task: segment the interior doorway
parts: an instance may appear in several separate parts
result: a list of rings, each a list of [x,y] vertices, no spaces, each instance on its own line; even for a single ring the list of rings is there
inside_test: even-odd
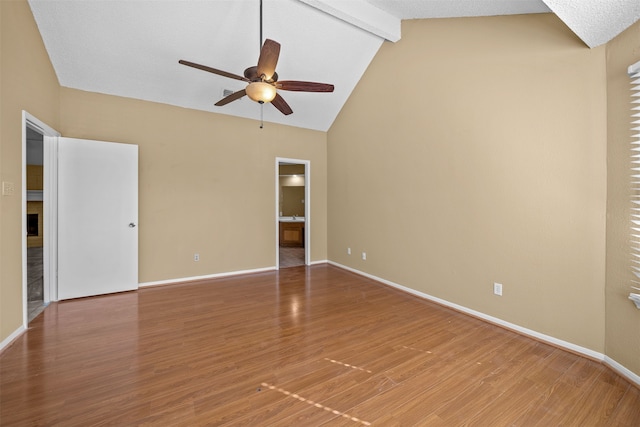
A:
[[[276,163],[276,265],[277,269],[307,265],[310,263],[310,162],[306,160],[277,158]]]
[[[26,128],[26,197],[27,281],[27,310],[28,322],[32,321],[36,316],[42,312],[48,303],[45,299],[44,292],[44,202],[43,198],[44,186],[44,135],[27,122]]]
[[[55,200],[50,197],[51,190],[55,183],[56,169],[54,140],[59,133],[24,110],[22,116],[23,127],[22,146],[22,262],[23,326],[26,328],[30,322],[42,312],[49,302],[56,299],[55,252],[56,239],[52,224],[55,219]]]

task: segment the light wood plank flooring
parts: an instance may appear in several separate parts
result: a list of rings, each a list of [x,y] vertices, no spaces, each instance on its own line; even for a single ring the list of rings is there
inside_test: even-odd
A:
[[[50,304],[25,333],[0,355],[0,424],[8,426],[136,426],[359,426],[368,425],[393,426],[636,426],[640,425],[640,390],[600,364],[393,289],[327,264],[186,284],[147,288],[132,292]]]

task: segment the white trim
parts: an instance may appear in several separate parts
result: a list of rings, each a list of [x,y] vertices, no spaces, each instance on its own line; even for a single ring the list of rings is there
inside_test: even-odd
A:
[[[280,188],[279,183],[280,179],[279,172],[279,164],[280,162],[278,157],[276,157],[275,162],[275,216],[276,220],[275,229],[275,269],[279,271],[279,265],[280,261],[279,256],[279,229],[280,227],[279,222],[280,192]]]
[[[7,337],[0,343],[0,352],[1,352],[7,347],[16,339],[23,334],[26,330],[25,326],[20,326],[20,327]]]
[[[139,288],[146,287],[165,285],[204,280],[226,277],[232,276],[249,274],[258,273],[277,270],[275,267],[265,267],[267,268],[262,268],[246,270],[242,270],[229,272],[217,273],[208,275],[179,278],[157,281],[138,283]]]
[[[639,61],[634,64],[629,66],[628,69],[628,74],[631,75],[635,74],[640,72],[640,61]]]
[[[305,234],[304,238],[305,256],[305,264],[309,265],[311,261],[311,161],[304,161],[305,167]]]
[[[352,0],[348,1],[336,0],[301,0],[301,1],[326,13],[373,34],[377,36],[396,43],[401,37],[401,19],[386,12],[374,6],[363,0]]]
[[[327,260],[317,260],[319,261],[314,261],[309,263],[310,267],[312,265],[326,264],[331,262]]]
[[[27,134],[27,125],[28,121],[27,114],[23,109],[22,114],[22,136],[21,159],[21,186],[22,190],[21,199],[21,247],[22,291],[22,322],[23,328],[27,328],[28,324],[28,272],[27,229],[26,219],[27,209],[27,163],[26,156]]]
[[[45,296],[45,302],[58,301],[58,294],[57,269],[58,263],[57,259],[58,255],[57,249],[58,245],[57,239],[58,235],[58,211],[57,207],[58,195],[58,136],[50,136],[44,135],[44,142],[44,209],[44,244],[43,257]]]
[[[620,375],[624,377],[638,386],[640,386],[640,376],[631,371],[608,356],[604,355],[604,362],[609,368],[613,370]]]
[[[471,315],[520,333],[554,345],[583,355],[599,361],[604,361],[605,357],[604,354],[574,344],[509,322],[503,320],[486,314],[424,293],[355,269],[330,261],[328,263],[333,265],[374,280],[414,295],[420,297]]]

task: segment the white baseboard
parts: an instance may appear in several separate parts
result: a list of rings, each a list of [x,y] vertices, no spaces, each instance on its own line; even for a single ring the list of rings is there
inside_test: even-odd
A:
[[[408,293],[437,303],[442,305],[487,321],[536,339],[590,358],[602,362],[622,376],[634,383],[640,385],[640,377],[628,369],[603,354],[581,346],[520,326],[486,314],[424,293],[398,284],[341,264],[329,260],[328,263],[335,266],[382,283]]]
[[[187,282],[211,279],[239,275],[257,273],[276,270],[275,265],[274,267],[270,267],[255,269],[226,272],[207,275],[200,276],[196,276],[172,279],[157,281],[139,283],[138,287],[145,287],[165,285]],[[330,261],[324,260],[312,261],[309,265],[327,264]]]
[[[262,268],[246,270],[242,270],[229,272],[217,273],[208,275],[179,278],[157,281],[139,283],[138,286],[141,287],[146,287],[164,285],[203,280],[212,279],[231,276],[248,274],[264,272],[271,271],[275,270],[275,267],[265,267],[267,268]]]
[[[640,376],[631,371],[608,356],[605,355],[604,359],[604,363],[610,368],[616,372],[630,381],[634,383],[640,388]]]
[[[4,350],[7,347],[16,339],[26,331],[25,326],[21,326],[17,329],[0,343],[0,352]]]

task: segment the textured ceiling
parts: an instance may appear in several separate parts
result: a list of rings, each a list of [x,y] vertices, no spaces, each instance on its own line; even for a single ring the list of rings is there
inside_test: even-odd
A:
[[[244,88],[245,83],[177,64],[180,58],[241,75],[246,67],[256,65],[259,52],[259,0],[147,0],[125,1],[88,0],[29,0],[31,8],[61,85],[70,88],[134,98],[259,120],[262,107],[245,97],[222,107],[212,105],[223,97],[224,88],[236,91]],[[640,0],[448,0],[263,0],[263,35],[282,44],[277,70],[281,80],[303,80],[335,84],[335,93],[280,92],[295,112],[286,117],[269,104],[263,107],[264,121],[327,131],[384,40],[397,40],[400,36],[400,19],[408,19],[554,12],[589,46],[593,47],[608,41],[640,18]]]
[[[608,42],[635,22],[640,18],[640,0],[545,0],[546,3],[559,18],[590,47],[596,47]]]

